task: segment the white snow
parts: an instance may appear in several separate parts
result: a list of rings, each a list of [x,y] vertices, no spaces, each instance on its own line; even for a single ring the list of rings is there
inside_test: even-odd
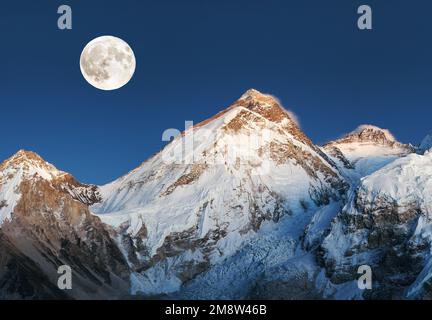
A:
[[[397,146],[395,147],[391,147],[384,145],[380,145],[368,142],[353,142],[349,143],[343,143],[335,145],[356,168],[350,173],[358,179],[372,173],[398,158],[407,154],[406,149]]]
[[[400,159],[396,160],[373,174],[363,179],[360,190],[367,197],[366,200],[373,202],[376,197],[384,195],[390,198],[402,207],[415,203],[420,206],[422,211],[428,218],[432,218],[432,199],[430,196],[432,193],[432,152],[424,155],[412,154]]]

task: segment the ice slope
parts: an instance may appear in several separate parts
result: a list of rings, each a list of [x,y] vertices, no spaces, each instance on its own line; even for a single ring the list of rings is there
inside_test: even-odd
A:
[[[250,298],[258,279],[264,280],[274,275],[278,280],[283,278],[282,273],[274,274],[275,269],[290,263],[298,263],[307,253],[299,249],[300,238],[314,210],[310,212],[304,212],[298,213],[291,217],[284,217],[279,223],[267,222],[249,242],[232,256],[214,266],[210,270],[199,275],[194,279],[186,284],[179,292],[171,297],[185,299],[241,299]],[[307,276],[312,277],[317,268],[313,259],[307,259],[308,263],[302,265],[308,269]]]
[[[248,299],[252,298],[281,299],[311,299],[325,296],[330,297],[337,291],[331,286],[325,287],[319,283],[315,283],[321,270],[317,263],[313,252],[304,246],[304,237],[318,238],[325,229],[329,228],[331,220],[337,213],[340,206],[340,202],[332,202],[320,209],[315,206],[306,211],[302,210],[295,212],[290,216],[284,217],[277,223],[269,221],[265,223],[255,236],[248,240],[247,244],[233,255],[222,261],[184,285],[179,292],[172,294],[168,298],[195,299]],[[321,212],[320,218],[316,218],[316,211]],[[310,238],[305,242],[311,242]]]

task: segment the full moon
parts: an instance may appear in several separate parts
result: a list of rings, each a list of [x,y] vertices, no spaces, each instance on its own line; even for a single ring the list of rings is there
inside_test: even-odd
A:
[[[80,61],[80,67],[82,75],[90,84],[99,89],[104,90],[114,90],[120,88],[129,82],[133,75],[136,67],[136,62],[134,54],[131,48],[126,42],[119,38],[111,36],[102,36],[92,40],[86,45],[81,54]]]

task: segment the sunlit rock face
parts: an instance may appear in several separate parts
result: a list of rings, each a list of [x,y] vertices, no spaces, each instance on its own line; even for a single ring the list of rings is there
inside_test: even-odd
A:
[[[0,228],[0,257],[0,298],[8,299],[63,298],[82,298],[87,299],[120,297],[129,294],[129,266],[109,233],[110,229],[89,211],[88,205],[97,202],[100,198],[96,186],[80,184],[71,175],[58,170],[35,153],[22,150],[0,165],[0,198],[6,205],[1,209],[3,218]],[[59,275],[57,271],[61,265],[69,265],[73,271],[73,289],[64,291],[59,289],[57,283]]]

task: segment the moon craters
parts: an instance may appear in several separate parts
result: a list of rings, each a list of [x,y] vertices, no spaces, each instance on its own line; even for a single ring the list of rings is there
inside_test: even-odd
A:
[[[112,90],[117,89],[125,85],[132,77],[135,70],[136,63],[134,53],[128,44],[122,40],[118,38],[110,36],[101,36],[89,42],[84,49],[81,55],[80,62],[81,71],[84,77],[90,84],[99,89],[106,90]]]

